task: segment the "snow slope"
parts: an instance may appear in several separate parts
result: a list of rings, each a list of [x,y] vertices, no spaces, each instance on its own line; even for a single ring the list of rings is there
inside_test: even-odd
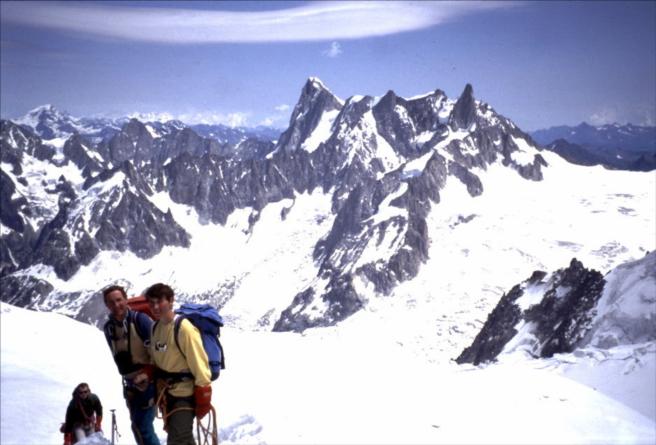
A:
[[[485,191],[479,196],[471,198],[462,182],[451,176],[440,194],[441,202],[433,207],[427,219],[427,229],[431,239],[428,259],[415,278],[397,286],[388,298],[376,298],[369,287],[367,307],[342,323],[356,330],[362,329],[363,323],[378,331],[385,332],[388,325],[403,326],[393,331],[398,341],[434,362],[453,360],[470,344],[503,294],[538,270],[550,272],[567,266],[573,257],[604,274],[624,262],[642,258],[656,247],[656,174],[606,170],[600,167],[582,167],[569,164],[553,153],[542,152],[550,167],[544,169],[544,181],[527,181],[496,163],[485,171],[478,171]]]
[[[195,209],[175,203],[164,192],[153,196],[152,200],[164,213],[170,209],[176,220],[192,234],[190,248],[166,247],[155,257],[143,261],[131,252],[102,251],[89,265],[81,267],[72,279],[65,281],[58,278],[51,266],[37,265],[27,269],[25,273],[40,275],[60,291],[67,292],[87,291],[91,294],[118,280],[132,293],[139,293],[154,282],[168,282],[177,292],[208,293],[208,302],[224,308],[229,322],[245,328],[270,328],[282,310],[289,305],[293,297],[317,277],[317,267],[313,264],[312,254],[316,241],[330,231],[334,216],[330,211],[331,195],[316,191],[311,194],[302,194],[267,206],[258,213],[258,223],[250,227],[249,220],[253,214],[252,208],[240,209],[231,214],[225,226],[211,224],[201,225]],[[38,309],[49,310],[62,303],[54,297],[46,300]],[[223,295],[234,291],[239,297],[225,301]],[[83,298],[79,298],[75,303],[84,304]],[[70,314],[64,307],[59,312]],[[284,218],[280,217],[283,211],[288,215]]]
[[[615,443],[650,444],[656,441],[656,419],[627,406],[626,394],[613,397],[593,388],[602,380],[620,394],[622,388],[635,388],[646,379],[643,372],[630,372],[589,359],[583,353],[574,360],[556,357],[546,361],[528,361],[520,356],[486,367],[458,366],[449,362],[431,363],[390,336],[368,330],[366,325],[357,330],[346,325],[309,331],[305,334],[258,332],[225,329],[222,338],[227,354],[227,369],[213,385],[213,400],[219,414],[220,438],[223,444],[452,443],[521,443],[604,444]],[[118,376],[100,330],[54,313],[40,313],[1,304],[2,395],[0,440],[2,444],[54,444],[62,442],[58,429],[75,384],[85,380],[100,397],[107,412],[102,426],[109,431],[109,409],[117,409],[121,444],[133,443]],[[656,349],[653,343],[633,350],[647,371],[655,369]],[[566,377],[578,371],[589,377],[585,385]],[[586,367],[597,364],[597,373],[586,372]],[[165,439],[160,422],[156,421],[159,437]],[[31,419],[29,429],[25,429],[25,418]],[[386,332],[399,332],[390,325]]]

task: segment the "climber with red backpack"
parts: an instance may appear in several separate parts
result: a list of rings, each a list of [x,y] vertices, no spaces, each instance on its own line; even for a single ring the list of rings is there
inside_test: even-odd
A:
[[[103,291],[103,300],[109,311],[109,317],[103,329],[108,344],[118,369],[123,378],[123,394],[130,413],[132,430],[137,444],[142,445],[159,445],[160,441],[155,433],[153,425],[155,414],[155,387],[153,379],[153,368],[148,348],[153,321],[145,312],[145,298],[137,299],[137,303],[141,302],[143,307],[136,306],[138,310],[132,310],[131,304],[123,287],[116,285],[107,287]]]
[[[97,395],[91,393],[90,389],[87,383],[80,383],[76,387],[72,394],[72,399],[67,408],[65,421],[60,430],[64,435],[64,445],[71,445],[96,432],[101,431],[101,425],[103,412],[102,405]]]
[[[218,370],[223,367],[222,350],[218,341],[218,329],[223,323],[215,309],[204,305],[198,305],[210,310],[215,316],[216,320],[209,320],[216,330],[208,333],[212,328],[203,326],[204,317],[197,314],[181,314],[176,317],[176,313],[173,309],[174,293],[172,287],[158,282],[144,292],[155,320],[150,341],[150,354],[156,368],[155,373],[158,395],[158,402],[164,421],[164,427],[168,434],[167,441],[169,445],[194,444],[193,426],[194,418],[197,417],[197,432],[200,437],[201,419],[209,413],[215,425],[203,429],[206,438],[211,435],[212,443],[218,443],[215,412],[211,404],[212,392],[211,382],[218,377]]]

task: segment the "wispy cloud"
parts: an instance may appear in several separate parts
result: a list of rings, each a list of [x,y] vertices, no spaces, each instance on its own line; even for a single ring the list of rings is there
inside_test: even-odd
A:
[[[133,41],[156,42],[187,44],[198,43],[240,42],[311,41],[352,39],[386,35],[421,29],[448,22],[465,15],[498,8],[516,6],[516,2],[495,2],[425,1],[415,2],[385,1],[343,2],[332,1],[312,3],[293,8],[263,11],[230,11],[126,6],[119,4],[40,2],[0,2],[2,21]]]
[[[330,46],[330,48],[324,51],[323,52],[324,55],[328,57],[333,58],[337,57],[342,53],[341,46],[339,42],[333,41]]]
[[[633,104],[629,107],[605,106],[601,108],[588,117],[588,121],[593,125],[597,126],[616,123],[621,124],[631,123],[637,125],[654,126],[656,123],[656,106],[652,103],[644,103],[642,104]]]
[[[279,119],[276,119],[272,117],[267,117],[260,121],[258,125],[267,126],[269,127],[274,125]]]
[[[275,112],[261,120],[258,125],[268,126],[272,127],[281,125],[289,119],[289,111],[291,108],[291,106],[287,104],[282,104],[274,107]]]
[[[217,113],[210,111],[205,112],[191,112],[176,114],[165,112],[151,112],[147,113],[141,112],[135,112],[128,114],[128,117],[138,119],[145,122],[150,121],[159,121],[164,122],[172,120],[178,120],[188,124],[207,124],[214,125],[221,124],[233,127],[249,126],[250,112]]]
[[[591,115],[589,118],[590,123],[593,125],[601,125],[610,124],[618,122],[618,111],[616,107],[604,107]]]

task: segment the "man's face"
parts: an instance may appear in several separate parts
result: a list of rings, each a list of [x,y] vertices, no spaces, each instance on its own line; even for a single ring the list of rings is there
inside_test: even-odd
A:
[[[172,302],[170,302],[165,298],[159,298],[161,299],[153,298],[148,298],[148,304],[151,311],[155,320],[160,320],[164,315],[164,317],[172,311]]]
[[[88,396],[90,392],[89,387],[80,387],[82,388],[78,388],[78,394],[81,399],[86,399]]]
[[[114,318],[120,321],[124,319],[127,313],[128,308],[127,304],[127,300],[124,296],[122,292],[118,290],[115,290],[107,294],[105,301],[107,307]]]

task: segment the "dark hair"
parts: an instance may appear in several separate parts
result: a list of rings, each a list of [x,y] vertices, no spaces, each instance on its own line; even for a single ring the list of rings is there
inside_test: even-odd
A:
[[[165,284],[161,283],[156,283],[148,288],[145,293],[146,298],[151,299],[165,299],[170,302],[174,299],[174,293],[173,289],[169,286]]]
[[[127,294],[125,290],[122,286],[118,285],[111,285],[103,290],[102,295],[103,293],[103,298],[105,303],[107,303],[107,296],[111,293],[115,291],[120,291],[124,298],[126,299],[128,298]]]

